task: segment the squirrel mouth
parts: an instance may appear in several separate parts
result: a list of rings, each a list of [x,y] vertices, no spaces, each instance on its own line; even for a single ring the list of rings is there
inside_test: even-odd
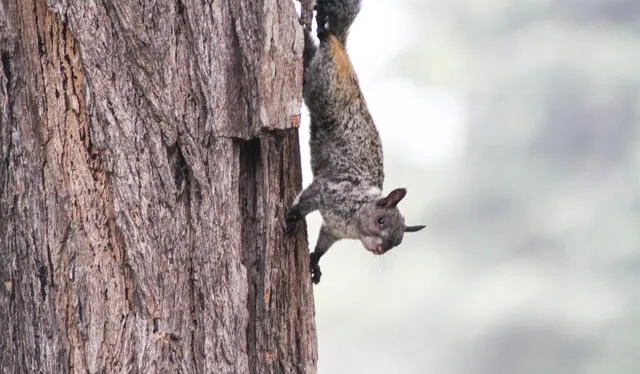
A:
[[[383,248],[382,247],[381,239],[380,238],[372,237],[362,237],[361,241],[366,250],[374,254],[379,255],[383,254],[385,252]]]

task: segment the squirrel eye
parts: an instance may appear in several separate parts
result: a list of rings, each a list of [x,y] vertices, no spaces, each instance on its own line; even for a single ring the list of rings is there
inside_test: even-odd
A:
[[[386,222],[386,217],[379,217],[381,218],[377,218],[379,219],[377,220],[380,225],[387,223]]]

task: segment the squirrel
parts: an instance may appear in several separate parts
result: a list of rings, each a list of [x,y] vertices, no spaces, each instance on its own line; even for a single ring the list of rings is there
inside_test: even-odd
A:
[[[405,232],[417,232],[426,226],[407,226],[396,205],[406,196],[406,188],[396,188],[385,196],[382,191],[384,177],[383,164],[383,153],[379,135],[360,88],[358,79],[345,48],[348,32],[360,9],[360,0],[318,0],[316,4],[316,15],[318,46],[312,38],[310,25],[303,24],[305,39],[304,51],[303,96],[310,113],[310,147],[313,182],[300,193],[285,215],[286,233],[290,236],[295,234],[298,222],[311,212],[319,210],[323,220],[315,249],[310,255],[311,276],[313,284],[318,284],[321,277],[319,260],[334,243],[341,239],[359,239],[367,250],[379,256],[401,243]]]

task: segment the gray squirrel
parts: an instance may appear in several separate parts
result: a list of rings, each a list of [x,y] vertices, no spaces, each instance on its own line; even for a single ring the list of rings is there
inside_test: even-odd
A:
[[[300,193],[286,215],[286,231],[289,236],[296,234],[297,222],[316,209],[320,211],[323,221],[315,249],[310,255],[312,282],[317,285],[321,276],[319,258],[337,241],[344,238],[359,239],[367,250],[379,256],[401,243],[404,233],[421,230],[426,226],[406,226],[397,205],[407,193],[404,188],[395,189],[385,196],[382,191],[384,177],[382,148],[379,135],[359,86],[358,80],[345,49],[348,31],[360,9],[360,0],[318,0],[316,4],[317,35],[320,42],[318,47],[312,38],[310,25],[303,25],[305,33],[303,91],[304,99],[310,113],[310,144],[312,172],[314,177],[312,183]]]

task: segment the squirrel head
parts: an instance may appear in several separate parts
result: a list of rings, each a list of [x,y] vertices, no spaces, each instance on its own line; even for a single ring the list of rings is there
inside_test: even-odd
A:
[[[375,254],[382,254],[401,243],[405,232],[415,232],[420,230],[427,226],[422,225],[414,226],[406,226],[397,205],[406,195],[406,189],[399,188],[392,191],[386,196],[364,206],[359,217],[359,225],[360,239],[365,248],[369,251]]]

